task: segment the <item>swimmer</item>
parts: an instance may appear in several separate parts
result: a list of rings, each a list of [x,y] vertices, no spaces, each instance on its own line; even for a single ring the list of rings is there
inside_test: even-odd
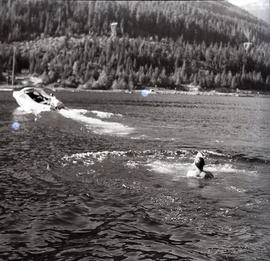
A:
[[[204,171],[203,168],[205,164],[205,162],[202,153],[198,152],[196,156],[192,167],[187,173],[187,177],[189,178],[206,179],[210,179],[214,177],[212,173],[208,171]]]

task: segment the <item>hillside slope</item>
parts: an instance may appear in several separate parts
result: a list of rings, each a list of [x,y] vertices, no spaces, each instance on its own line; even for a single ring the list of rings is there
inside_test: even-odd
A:
[[[237,0],[228,0],[232,3],[238,5],[243,9],[246,10],[260,19],[264,20],[265,21],[270,25],[270,4],[269,0],[258,0],[240,1],[240,2]]]
[[[224,1],[190,2],[151,2],[121,1],[101,2],[33,0],[23,1],[1,0],[0,5],[0,38],[2,42],[0,52],[1,70],[6,71],[11,68],[12,45],[17,46],[17,72],[26,67],[32,73],[42,74],[46,83],[61,82],[62,85],[87,88],[142,88],[146,86],[156,86],[181,89],[186,84],[200,85],[204,89],[222,88],[227,91],[231,91],[237,88],[263,90],[268,90],[270,86],[270,33],[268,25],[260,21],[248,13]],[[116,38],[110,36],[112,21],[118,23]],[[244,42],[250,42],[249,48],[244,47]]]

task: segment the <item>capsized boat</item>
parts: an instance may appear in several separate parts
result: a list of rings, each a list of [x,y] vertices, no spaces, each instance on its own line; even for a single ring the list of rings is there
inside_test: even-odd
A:
[[[13,96],[18,104],[20,106],[24,109],[28,111],[34,111],[38,112],[45,111],[59,110],[63,108],[64,108],[64,104],[55,97],[55,96],[47,94],[45,91],[39,88],[33,87],[25,87],[22,89],[14,90],[13,92]]]

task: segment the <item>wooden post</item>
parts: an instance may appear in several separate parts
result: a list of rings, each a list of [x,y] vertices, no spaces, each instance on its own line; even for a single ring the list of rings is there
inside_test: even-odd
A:
[[[114,38],[117,36],[117,27],[118,23],[117,22],[113,22],[112,24],[111,22],[111,37]]]
[[[13,58],[12,73],[12,88],[14,86],[15,78],[15,72],[16,58],[16,47],[13,47]]]

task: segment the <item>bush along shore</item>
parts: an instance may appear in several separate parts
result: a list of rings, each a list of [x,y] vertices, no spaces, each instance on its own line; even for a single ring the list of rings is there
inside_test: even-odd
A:
[[[154,2],[136,3],[120,2],[88,2],[58,1],[55,5],[45,0],[23,3],[3,1],[1,12],[6,12],[12,22],[17,25],[10,30],[6,37],[1,32],[0,55],[0,82],[8,82],[11,76],[14,49],[16,62],[15,71],[17,75],[26,69],[29,74],[39,75],[45,85],[82,90],[132,90],[155,87],[181,91],[206,91],[235,92],[239,90],[247,90],[268,92],[270,88],[270,38],[267,26],[241,10],[235,9],[227,3],[203,3],[173,2],[169,3],[161,2],[158,6]],[[38,28],[29,27],[27,32],[26,26],[30,18],[39,24]],[[7,29],[6,21],[1,16],[0,21],[0,28]],[[44,15],[38,16],[30,10],[40,11]],[[58,20],[51,18],[55,12],[59,15]],[[214,9],[219,16],[211,12],[205,12]],[[76,21],[76,14],[80,14],[80,20]],[[18,26],[18,19],[24,26]],[[119,11],[122,15],[119,21]]]

